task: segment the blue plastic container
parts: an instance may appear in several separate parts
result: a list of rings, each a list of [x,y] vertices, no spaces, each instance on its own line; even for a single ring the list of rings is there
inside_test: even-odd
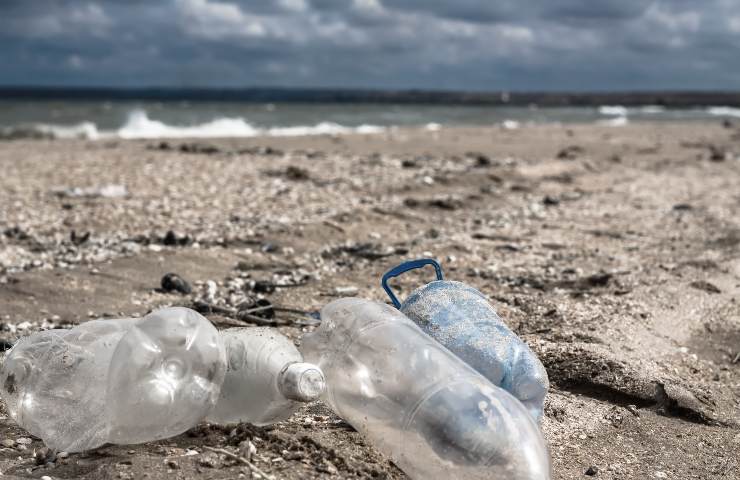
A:
[[[482,293],[464,283],[444,280],[440,264],[432,259],[420,259],[406,262],[390,270],[383,276],[381,284],[396,307],[413,321],[425,332],[496,385],[508,391],[523,403],[536,421],[542,418],[544,401],[549,385],[546,370],[534,353],[515,333],[508,328]],[[438,280],[418,288],[401,304],[388,284],[389,280],[411,270],[426,266],[434,266]]]

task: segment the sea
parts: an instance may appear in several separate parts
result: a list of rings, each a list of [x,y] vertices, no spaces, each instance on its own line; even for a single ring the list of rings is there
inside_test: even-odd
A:
[[[601,124],[616,127],[642,122],[692,122],[740,119],[740,108],[720,105],[675,108],[653,105],[623,106],[619,105],[542,107],[533,104],[516,106],[498,105],[387,103],[330,103],[215,101],[88,100],[22,99],[0,98],[0,138],[81,138],[94,140],[114,138],[129,139],[240,137],[363,134],[376,134],[403,127],[415,127],[433,130],[454,126],[499,126],[510,129],[539,124]]]

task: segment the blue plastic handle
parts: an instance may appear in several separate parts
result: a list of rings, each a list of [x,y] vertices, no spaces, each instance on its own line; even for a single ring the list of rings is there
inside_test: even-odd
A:
[[[407,261],[391,269],[384,274],[381,281],[381,285],[390,298],[396,308],[400,309],[401,303],[397,298],[388,284],[388,280],[398,276],[408,271],[430,265],[434,267],[436,274],[438,280],[443,280],[443,273],[440,265],[436,260],[429,258],[424,258]]]

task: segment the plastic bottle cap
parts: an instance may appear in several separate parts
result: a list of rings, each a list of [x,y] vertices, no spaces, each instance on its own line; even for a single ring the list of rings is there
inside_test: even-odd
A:
[[[326,388],[325,378],[323,373],[319,367],[310,363],[297,362],[288,365],[281,373],[279,382],[281,393],[288,399],[304,402],[310,402],[318,399],[324,392]]]

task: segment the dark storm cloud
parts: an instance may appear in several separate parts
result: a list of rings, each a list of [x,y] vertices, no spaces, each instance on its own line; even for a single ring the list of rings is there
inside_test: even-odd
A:
[[[298,86],[411,87],[467,89],[740,88],[740,13],[735,0],[530,0],[272,0],[3,0],[0,5],[0,84],[231,86],[262,85]]]

